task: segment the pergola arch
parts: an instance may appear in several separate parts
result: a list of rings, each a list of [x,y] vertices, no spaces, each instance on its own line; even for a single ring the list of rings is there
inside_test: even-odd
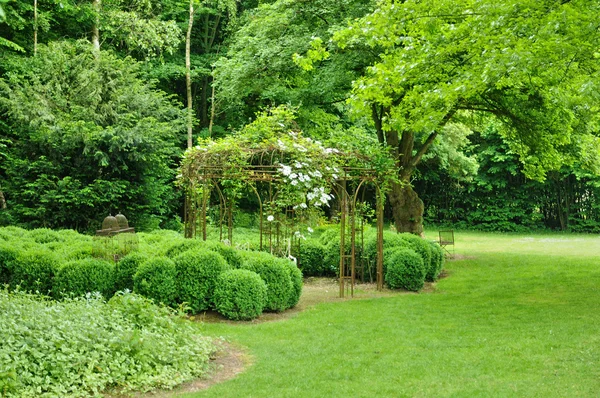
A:
[[[323,146],[320,142],[303,137],[300,132],[291,132],[256,143],[242,137],[230,137],[216,141],[206,141],[186,152],[180,171],[179,184],[184,188],[186,196],[185,217],[185,236],[192,239],[200,232],[206,241],[207,211],[212,191],[218,196],[220,237],[223,241],[223,225],[227,224],[227,239],[233,244],[233,209],[244,188],[254,193],[259,205],[260,250],[264,248],[266,235],[270,251],[282,253],[281,244],[287,242],[288,248],[294,240],[294,222],[312,207],[326,206],[334,195],[339,205],[340,223],[340,298],[348,293],[352,296],[356,277],[358,248],[357,235],[357,207],[360,192],[370,185],[374,187],[376,194],[377,244],[377,289],[383,289],[383,206],[385,195],[395,164],[382,147],[373,157],[359,151],[341,151]]]

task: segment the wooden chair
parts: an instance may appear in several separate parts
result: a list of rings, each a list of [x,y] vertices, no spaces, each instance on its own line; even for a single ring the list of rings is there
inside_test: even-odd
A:
[[[453,257],[454,253],[454,247],[455,243],[454,236],[454,231],[452,230],[446,230],[442,231],[439,231],[439,243],[443,250],[451,257]],[[452,254],[447,247],[452,246]]]

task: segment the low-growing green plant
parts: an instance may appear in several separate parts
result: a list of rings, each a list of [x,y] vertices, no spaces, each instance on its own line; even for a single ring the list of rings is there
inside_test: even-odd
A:
[[[28,237],[37,243],[44,244],[54,242],[63,242],[64,238],[57,232],[53,230],[46,228],[40,228],[29,231]]]
[[[364,247],[363,258],[365,262],[364,276],[365,282],[372,282],[376,281],[377,269],[376,271],[377,263],[377,236],[375,230],[371,230],[366,234]],[[398,233],[389,231],[384,231],[383,236],[384,259],[387,254],[388,250],[400,247],[409,247],[408,242],[404,239]]]
[[[203,248],[206,243],[202,241],[197,239],[185,239],[179,238],[176,242],[171,244],[165,251],[165,256],[172,259],[185,252],[189,250]]]
[[[443,268],[444,263],[445,259],[444,254],[442,249],[438,243],[433,241],[426,241],[429,243],[431,250],[431,262],[430,266],[427,271],[426,275],[425,280],[429,282],[433,282],[437,280]]]
[[[11,282],[13,273],[12,269],[13,263],[17,258],[20,252],[13,246],[3,242],[4,241],[0,241],[0,285],[7,284]]]
[[[306,241],[302,241],[299,247],[295,250],[294,254],[298,259],[302,272],[305,277],[312,276],[321,276],[334,277],[337,273],[337,268],[332,267],[331,264],[325,261],[326,253],[326,247],[314,239],[307,239]]]
[[[11,293],[0,289],[0,342],[0,395],[12,398],[65,397],[98,396],[107,389],[118,388],[125,392],[137,390],[145,391],[156,388],[168,388],[202,375],[206,372],[210,355],[214,350],[214,346],[210,340],[200,335],[194,325],[179,318],[169,310],[152,304],[148,299],[134,294],[116,295],[107,305],[98,294],[85,297],[57,302],[18,291]]]
[[[281,259],[280,261],[284,262],[290,271],[290,275],[293,287],[292,293],[290,296],[288,303],[288,307],[291,308],[295,307],[298,303],[300,299],[302,293],[303,283],[303,274],[301,270],[292,262],[286,259]]]
[[[236,320],[250,320],[256,318],[262,313],[267,300],[267,286],[264,280],[256,273],[248,270],[240,269],[232,269],[224,272],[218,277],[214,293],[214,298],[216,310],[221,314],[229,319]]]
[[[221,255],[216,252],[200,249],[186,251],[174,259],[177,272],[177,284],[180,301],[187,303],[194,313],[207,310],[213,307],[213,295],[216,282],[219,275],[226,270],[230,268],[230,266]]]
[[[141,264],[138,268],[134,278],[134,292],[152,299],[157,303],[161,303],[172,306],[176,304],[177,292],[177,273],[175,265],[173,261],[165,257],[155,257]]]
[[[22,290],[29,291],[38,291],[43,294],[49,294],[53,286],[53,279],[59,266],[59,261],[56,255],[48,250],[40,249],[33,249],[29,250],[21,250],[18,256],[12,263],[12,277],[10,283],[12,289],[19,285]]]
[[[412,234],[408,233],[403,233],[398,235],[407,242],[409,247],[422,257],[426,269],[430,269],[432,258],[431,247],[427,240],[417,235]]]
[[[148,256],[144,253],[134,252],[127,255],[118,261],[115,266],[115,286],[114,284],[115,291],[122,291],[126,289],[133,291],[134,287],[134,282],[133,278],[139,266],[144,262],[148,260]]]
[[[401,288],[411,291],[419,291],[424,285],[425,276],[427,269],[423,261],[422,257],[413,250],[400,247],[386,251],[385,262],[385,281],[391,289],[397,289]]]
[[[267,294],[267,299],[264,310],[269,311],[279,312],[289,308],[290,298],[293,293],[293,286],[289,269],[277,258],[267,253],[261,252],[248,252],[245,256],[242,268],[255,272],[264,280],[268,287]]]
[[[66,295],[76,297],[85,295],[86,293],[97,292],[101,293],[105,298],[109,298],[114,292],[114,264],[103,260],[89,258],[87,259],[71,261],[61,266],[58,270],[54,279],[53,295],[58,298]]]
[[[232,268],[240,268],[242,264],[242,257],[237,250],[226,244],[219,242],[206,242],[205,247],[209,250],[219,253],[226,261]]]

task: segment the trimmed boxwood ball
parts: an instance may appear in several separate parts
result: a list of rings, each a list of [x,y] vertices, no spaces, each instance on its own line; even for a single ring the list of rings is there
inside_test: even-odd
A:
[[[365,237],[364,256],[368,262],[368,266],[364,269],[365,282],[375,282],[377,273],[376,267],[377,265],[377,236],[376,231],[372,231]],[[383,236],[384,259],[387,255],[387,251],[399,247],[403,247],[408,248],[409,246],[408,242],[400,236],[397,232],[384,231]]]
[[[126,289],[133,291],[134,287],[134,283],[133,278],[139,266],[144,262],[148,260],[148,255],[137,252],[135,252],[127,255],[120,260],[115,266],[115,291],[122,291]]]
[[[432,258],[431,248],[429,242],[420,236],[408,233],[403,233],[398,235],[407,242],[409,247],[422,257],[426,269],[430,269]]]
[[[388,286],[392,289],[397,289],[402,288],[411,291],[419,291],[424,285],[426,270],[422,257],[413,250],[404,248],[398,248],[387,252],[387,256],[385,260],[386,265],[385,280]]]
[[[295,307],[298,303],[300,299],[302,293],[303,283],[303,274],[301,270],[292,262],[286,259],[281,259],[280,261],[284,262],[290,271],[290,275],[293,287],[292,293],[289,300],[288,305],[289,309]]]
[[[242,257],[237,250],[227,245],[220,242],[206,242],[206,249],[216,252],[222,256],[229,265],[233,268],[240,268],[242,265]]]
[[[195,239],[180,239],[177,242],[169,246],[165,252],[165,256],[172,259],[185,252],[189,250],[201,248],[205,245],[205,242]]]
[[[148,260],[140,265],[134,277],[134,292],[145,296],[152,299],[157,303],[162,303],[166,305],[172,306],[176,304],[177,292],[177,285],[176,281],[177,273],[175,265],[173,261],[165,257],[157,257]]]
[[[53,230],[45,228],[40,228],[29,231],[28,237],[37,243],[44,244],[54,242],[62,242],[66,239],[57,232]]]
[[[213,294],[217,278],[223,272],[231,268],[222,256],[216,252],[199,249],[184,252],[174,259],[177,272],[177,284],[179,295],[179,300],[188,304],[194,313],[207,310],[213,307]]]
[[[298,258],[300,267],[304,276],[322,276],[335,277],[336,275],[337,268],[332,268],[330,263],[325,261],[326,253],[326,249],[324,245],[314,240],[310,239],[305,241],[302,241],[299,247],[295,249],[294,255]]]
[[[426,274],[426,281],[433,282],[437,280],[443,268],[444,260],[445,260],[443,250],[437,242],[432,241],[428,241],[429,245],[430,245],[432,257],[431,264]]]
[[[55,254],[47,250],[35,249],[29,249],[26,251],[21,251],[18,256],[12,263],[12,276],[10,284],[13,289],[18,285],[22,290],[31,291],[38,291],[43,294],[48,294],[52,291],[54,277],[59,265],[59,261]]]
[[[268,287],[266,304],[264,310],[269,311],[279,312],[288,308],[294,289],[289,269],[281,260],[267,253],[261,252],[248,252],[245,256],[242,268],[255,272],[264,280]]]
[[[7,284],[11,282],[13,271],[12,272],[13,262],[18,258],[19,252],[16,248],[11,245],[7,243],[0,243],[0,285]]]
[[[215,309],[222,315],[229,319],[236,320],[250,320],[259,316],[263,311],[267,298],[267,286],[263,279],[256,273],[248,270],[240,269],[224,271],[217,279],[214,292]]]
[[[68,262],[58,269],[54,282],[53,295],[58,298],[64,295],[77,297],[93,292],[99,292],[106,298],[110,298],[114,291],[114,264],[103,260],[90,258],[86,259]]]

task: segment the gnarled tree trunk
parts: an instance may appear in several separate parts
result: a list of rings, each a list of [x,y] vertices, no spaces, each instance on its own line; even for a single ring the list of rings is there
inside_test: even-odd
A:
[[[409,184],[393,183],[388,195],[389,201],[392,208],[392,212],[396,229],[399,232],[407,232],[419,235],[423,234],[423,222],[424,204]]]

